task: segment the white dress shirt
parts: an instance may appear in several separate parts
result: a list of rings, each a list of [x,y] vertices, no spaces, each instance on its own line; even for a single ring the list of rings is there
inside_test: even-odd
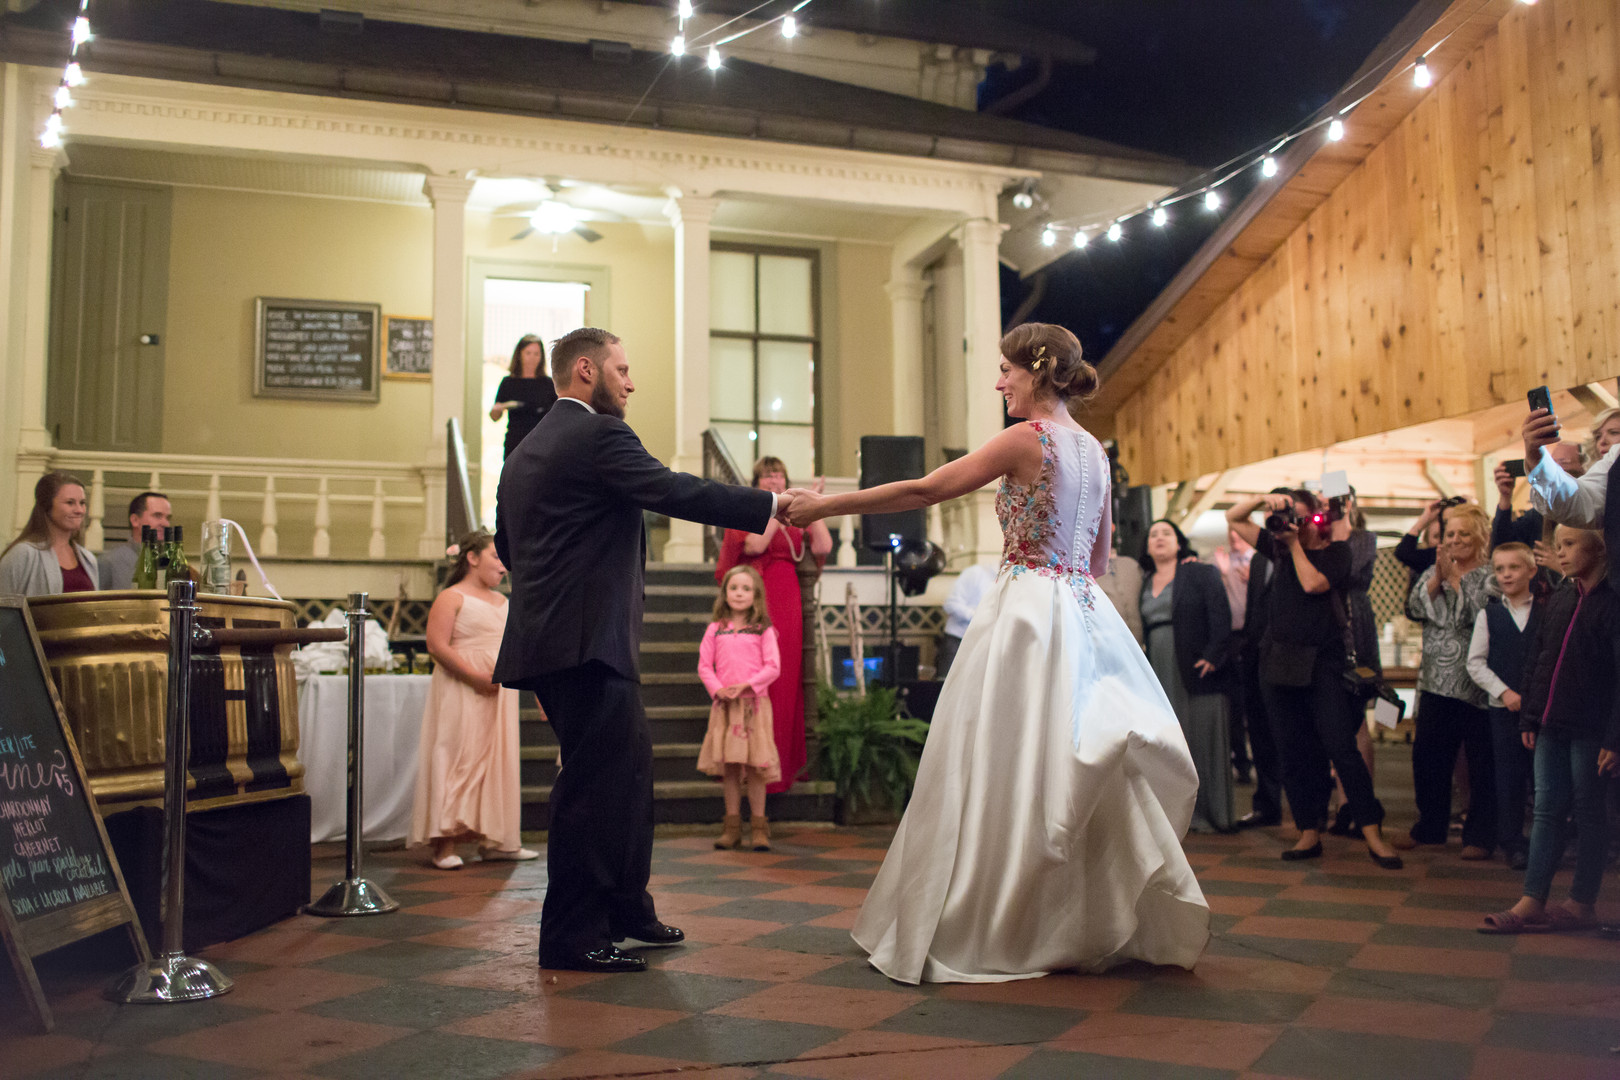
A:
[[[1532,506],[1550,520],[1560,524],[1583,529],[1602,529],[1609,472],[1620,449],[1617,445],[1580,478],[1573,478],[1543,449],[1540,462],[1527,476]]]
[[[973,616],[995,579],[995,573],[988,567],[982,564],[974,564],[963,571],[944,605],[947,618],[945,633],[960,638],[964,636]]]
[[[1483,609],[1478,612],[1474,622],[1466,664],[1467,672],[1474,682],[1489,695],[1489,706],[1502,708],[1502,694],[1510,687],[1488,667],[1488,657],[1490,645],[1487,612]],[[1528,596],[1522,605],[1516,605],[1503,596],[1502,602],[1521,632],[1525,628],[1532,609],[1532,601]]]

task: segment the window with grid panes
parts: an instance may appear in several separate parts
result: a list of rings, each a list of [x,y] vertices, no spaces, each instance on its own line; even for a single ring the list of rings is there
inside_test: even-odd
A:
[[[818,251],[717,244],[711,250],[711,331],[710,354],[711,426],[719,432],[738,465],[747,471],[760,457],[780,457],[796,483],[818,474],[817,362],[819,357]]]

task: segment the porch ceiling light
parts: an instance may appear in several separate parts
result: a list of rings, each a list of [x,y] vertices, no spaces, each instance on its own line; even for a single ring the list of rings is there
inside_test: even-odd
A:
[[[1342,120],[1335,118],[1328,125],[1326,137],[1330,141],[1336,142],[1342,140],[1345,134],[1345,126]]]
[[[796,18],[791,14],[783,17],[781,24],[781,33],[784,38],[790,39],[796,37],[798,30],[798,26]]]
[[[571,232],[579,226],[580,220],[578,213],[571,207],[555,200],[546,200],[538,205],[528,216],[529,223],[537,231],[552,235],[560,235]]]

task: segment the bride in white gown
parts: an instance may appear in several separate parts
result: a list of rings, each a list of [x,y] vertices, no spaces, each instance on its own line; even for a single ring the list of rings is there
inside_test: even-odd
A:
[[[1036,977],[1058,970],[1100,971],[1131,959],[1192,968],[1209,938],[1209,909],[1180,845],[1192,815],[1199,780],[1178,721],[1139,645],[1093,578],[1106,568],[1112,530],[1108,460],[1099,442],[1070,418],[1066,401],[1095,391],[1098,379],[1069,330],[1047,324],[1024,324],[1001,340],[1000,391],[1012,416],[1027,419],[924,478],[824,498],[800,490],[787,514],[796,526],[827,516],[915,509],[964,495],[1002,478],[995,505],[1005,538],[998,576],[970,624],[940,695],[911,801],[852,932],[877,969],[897,981],[993,982]]]

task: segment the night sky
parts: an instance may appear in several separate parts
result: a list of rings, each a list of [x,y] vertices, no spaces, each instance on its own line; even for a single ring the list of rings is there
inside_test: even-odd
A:
[[[1024,0],[1004,5],[985,0],[1003,14],[1071,35],[1099,50],[1094,65],[1057,65],[1050,86],[1011,115],[1024,120],[1169,155],[1201,168],[1216,166],[1292,127],[1326,103],[1410,9],[1412,0]],[[1081,339],[1088,359],[1096,363],[1197,249],[1219,221],[1196,200],[1187,201],[1163,230],[1138,224],[1119,245],[1097,242],[1050,265],[1046,297],[1029,318],[1068,325]],[[981,89],[982,106],[1032,80],[1036,65],[1026,64],[1017,72],[994,66]],[[1003,269],[1003,314],[1009,317],[1028,294],[1031,284]],[[1234,207],[1258,177],[1246,173],[1222,188],[1226,208]]]

